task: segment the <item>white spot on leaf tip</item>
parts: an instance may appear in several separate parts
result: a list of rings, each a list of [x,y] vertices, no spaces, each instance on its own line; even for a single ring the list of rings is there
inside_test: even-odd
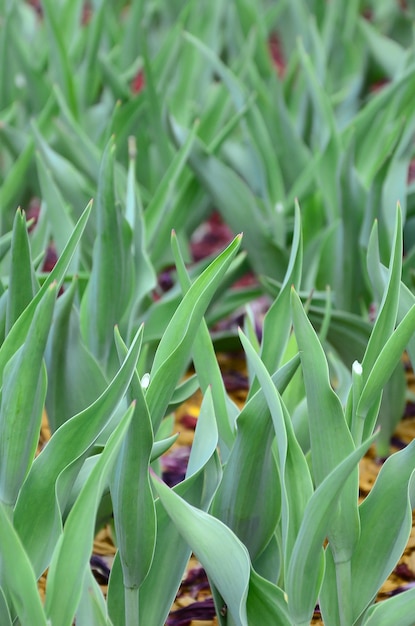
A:
[[[362,366],[357,360],[353,362],[352,368],[353,372],[358,375],[361,376],[363,372],[362,367]]]
[[[145,373],[141,379],[141,386],[143,389],[147,389],[149,385],[150,381],[150,375],[149,373]]]

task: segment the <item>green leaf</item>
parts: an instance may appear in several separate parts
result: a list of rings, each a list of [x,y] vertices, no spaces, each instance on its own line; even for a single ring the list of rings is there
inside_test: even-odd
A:
[[[394,243],[391,255],[388,281],[383,292],[383,296],[372,332],[365,353],[362,363],[363,374],[366,381],[382,348],[391,335],[395,326],[398,309],[400,283],[402,268],[402,220],[400,208],[398,204],[396,216]]]
[[[75,618],[77,626],[112,626],[107,613],[106,602],[101,589],[90,568],[88,567],[82,587],[82,595],[77,609]]]
[[[340,400],[332,388],[330,381],[327,361],[322,347],[314,330],[305,313],[299,297],[292,290],[292,301],[294,328],[302,363],[309,415],[309,422],[313,475],[317,485],[353,451],[354,445],[344,414]],[[356,468],[345,485],[336,505],[337,515],[329,534],[330,546],[340,553],[346,552],[349,556],[359,536],[359,523],[357,510],[358,474]]]
[[[14,520],[15,526],[30,557],[37,575],[41,574],[49,564],[54,542],[60,535],[62,526],[61,511],[70,495],[72,485],[89,450],[122,400],[135,370],[141,343],[142,332],[139,330],[118,373],[99,398],[91,405],[63,424],[53,435],[48,444],[34,462],[21,491],[15,509]]]
[[[61,86],[62,90],[75,117],[78,117],[78,105],[74,80],[74,70],[69,61],[68,49],[66,48],[63,37],[65,30],[63,26],[66,22],[61,22],[56,12],[56,6],[49,0],[45,0],[43,4],[43,8],[47,25],[48,41],[51,51],[50,57],[51,67],[55,81]]]
[[[261,197],[267,197],[271,192],[271,199],[275,202],[282,202],[284,195],[283,181],[278,160],[264,120],[261,115],[260,109],[253,104],[248,104],[249,100],[244,86],[241,80],[231,72],[229,68],[212,49],[213,48],[188,32],[184,32],[184,38],[199,52],[204,63],[218,75],[229,93],[234,107],[241,118],[240,125],[242,132],[242,141],[245,146],[247,165],[244,176],[248,181],[249,185]],[[281,222],[276,214],[270,225],[274,234],[278,239],[278,243],[282,245],[284,237],[284,228],[280,226]],[[247,113],[242,116],[245,108]],[[191,55],[197,58],[199,55]]]
[[[288,343],[291,324],[290,293],[292,286],[299,289],[302,269],[302,239],[300,209],[298,203],[295,204],[295,217],[294,232],[289,261],[286,273],[279,294],[265,315],[263,327],[263,337],[261,343],[261,359],[270,373],[274,372],[280,364]],[[250,395],[259,386],[254,384],[250,390]]]
[[[80,331],[79,315],[74,306],[74,301],[77,295],[78,283],[75,278],[71,285],[58,299],[45,353],[45,359],[48,375],[48,384],[46,400],[46,406],[49,422],[52,432],[74,415],[80,412],[92,403],[104,390],[107,384],[104,374],[96,360],[83,343]]]
[[[156,505],[157,527],[157,536],[156,547],[150,572],[140,588],[140,621],[147,624],[163,624],[167,618],[187,565],[190,555],[190,548],[186,542],[181,536],[158,499]],[[211,456],[207,464],[197,472],[176,486],[173,490],[187,501],[204,510],[208,508],[221,476],[221,470],[219,458],[215,451],[217,440],[215,446],[211,451]],[[122,609],[115,610],[114,606],[120,593],[119,576],[116,569],[111,574],[109,592],[109,604],[111,619],[119,626],[123,626]]]
[[[16,612],[22,626],[29,626],[35,624],[39,626],[47,626],[47,622],[38,590],[37,581],[32,565],[19,537],[14,528],[10,517],[10,513],[4,505],[0,502],[0,533],[2,537],[0,552],[2,564],[1,581],[1,586],[12,600],[11,613]],[[4,609],[5,596],[2,596]]]
[[[10,271],[6,313],[6,333],[8,333],[15,322],[32,298],[35,290],[35,286],[32,273],[33,271],[31,257],[30,246],[27,231],[26,221],[24,213],[18,208],[15,215],[11,248]]]
[[[38,304],[53,283],[57,282],[57,290],[61,286],[66,272],[86,225],[91,209],[91,202],[86,208],[78,221],[70,238],[62,254],[53,269],[46,278],[42,286],[30,302],[13,326],[0,348],[0,380],[3,376],[4,369],[7,363],[19,347],[22,346],[25,340]]]
[[[21,200],[22,182],[26,176],[32,162],[34,150],[34,145],[33,141],[29,141],[23,151],[22,151],[14,162],[7,175],[6,180],[2,183],[0,191],[0,213],[5,214],[13,206]]]
[[[337,143],[337,134],[336,123],[332,107],[329,96],[319,81],[315,67],[316,67],[310,56],[306,51],[303,39],[297,38],[297,45],[299,52],[299,58],[306,77],[307,85],[313,108],[312,127],[312,143],[323,152],[326,149],[329,142]],[[310,29],[310,33],[318,37],[316,32],[313,33],[313,22],[309,21],[308,25]],[[336,146],[338,151],[340,146]]]
[[[177,530],[158,500],[156,504],[157,530],[155,552],[149,573],[139,590],[139,606],[140,622],[151,624],[161,624],[165,622],[176,594],[190,555],[190,549]],[[210,393],[208,391],[203,400],[194,439],[192,452],[189,461],[185,480],[177,485],[174,489],[184,499],[194,505],[205,510],[209,507],[213,496],[221,477],[221,468],[217,450],[217,431]],[[124,610],[119,604],[119,595],[123,593],[120,578],[120,573],[116,564],[111,574],[109,593],[109,604],[111,617],[118,626],[124,625]]]
[[[52,318],[56,297],[56,285],[52,285],[45,294],[37,308],[24,343],[16,352],[6,365],[3,374],[0,415],[0,500],[8,506],[14,506],[24,480],[32,464],[37,447],[46,388],[46,378],[43,363],[43,356]]]
[[[229,529],[223,523],[190,505],[180,498],[163,483],[154,481],[154,484],[163,505],[182,535],[189,544],[198,560],[202,563],[210,579],[219,590],[236,625],[241,626],[247,625],[246,604],[250,572],[250,560],[246,548]]]
[[[156,286],[157,282],[155,271],[151,263],[148,252],[149,247],[149,239],[147,236],[144,218],[144,213],[135,178],[136,164],[135,166],[136,148],[134,138],[129,137],[129,163],[127,180],[126,201],[126,218],[129,223],[133,233],[134,258],[136,275],[135,280],[137,284],[135,297],[136,297],[135,306],[139,306],[144,296],[148,293]]]
[[[89,282],[81,304],[81,327],[84,339],[91,352],[98,360],[106,373],[113,374],[117,361],[114,351],[113,328],[121,323],[130,301],[132,288],[131,257],[130,251],[131,237],[124,227],[124,217],[116,205],[114,181],[114,166],[115,146],[112,138],[107,145],[103,154],[98,183],[97,212],[97,230],[93,253],[93,266]]]
[[[215,413],[218,420],[218,424],[220,440],[220,446],[223,462],[226,462],[228,456],[234,440],[234,434],[228,411],[226,400],[226,392],[221,373],[216,357],[212,342],[206,321],[202,319],[200,326],[195,336],[192,351],[194,364],[202,393],[205,393],[208,388],[211,387]],[[179,280],[184,294],[188,291],[191,285],[190,279],[186,270],[175,233],[173,231],[171,242],[174,257]]]
[[[134,410],[132,405],[125,414],[120,423],[110,437],[98,461],[87,480],[66,521],[63,533],[59,540],[50,565],[48,576],[45,606],[46,615],[51,622],[65,626],[71,626],[77,608],[81,598],[83,581],[88,567],[93,543],[95,527],[95,519],[103,490],[106,485],[111,470],[115,462],[123,440],[126,435]]]
[[[381,391],[397,366],[404,350],[414,333],[415,317],[415,304],[414,304],[384,345],[368,377],[357,406],[356,412],[359,419],[364,419],[379,398]],[[364,425],[364,436],[373,431],[376,414],[370,419],[366,419]]]
[[[170,321],[157,349],[150,374],[150,383],[146,397],[155,433],[160,424],[177,383],[188,363],[196,330],[199,326],[208,305],[238,249],[240,244],[241,236],[237,236],[225,250],[196,280],[185,295]]]
[[[292,290],[292,300],[294,329],[301,357],[309,417],[308,422],[309,426],[311,450],[311,460],[315,482],[319,486],[324,479],[332,474],[345,459],[350,458],[355,448],[352,436],[339,398],[331,386],[326,356],[315,332],[305,313],[298,296]],[[352,602],[350,564],[353,552],[359,538],[360,528],[357,503],[358,489],[358,464],[348,473],[335,501],[327,526],[327,535],[330,550],[336,565],[336,580],[341,593],[339,597],[339,612],[344,623],[349,622]],[[310,594],[318,592],[322,579],[322,571],[316,571]],[[311,606],[305,600],[303,606],[304,611],[302,619],[307,619],[306,615]],[[312,603],[312,595],[309,595],[309,602]],[[304,585],[300,588],[304,591]]]
[[[153,445],[153,434],[151,420],[143,389],[137,374],[134,374],[130,384],[129,399],[135,401],[134,414],[123,442],[110,484],[117,543],[123,570],[125,593],[137,591],[148,573],[153,557],[156,538],[156,521],[154,504],[148,469]],[[127,349],[118,332],[115,334],[119,356],[125,358]],[[129,615],[130,620],[138,620],[138,615]]]
[[[399,626],[412,626],[415,607],[415,589],[411,589],[407,591],[387,600],[378,603],[369,608],[365,615],[361,626],[389,626],[393,623],[399,623]]]
[[[375,437],[373,436],[356,449],[335,467],[331,473],[322,481],[312,496],[307,505],[289,565],[286,586],[290,616],[296,624],[309,624],[315,607],[324,572],[323,544],[336,515],[336,509],[335,504],[349,476],[357,467],[358,463],[373,442]]]
[[[180,176],[185,166],[190,151],[194,142],[198,125],[196,123],[185,141],[175,155],[162,179],[147,208],[144,215],[146,229],[147,239],[150,251],[153,249],[153,245],[160,236],[166,237],[170,232],[164,233],[163,224],[172,205],[172,198]],[[158,259],[152,258],[153,262],[156,263]]]
[[[159,440],[154,442],[152,449],[150,461],[152,462],[158,459],[165,453],[169,450],[176,441],[180,434],[181,433],[176,433],[170,437]]]
[[[49,171],[62,194],[62,196],[72,209],[76,218],[81,207],[88,203],[95,192],[95,185],[93,188],[87,179],[71,161],[57,152],[47,141],[40,131],[40,124],[36,123],[32,121],[31,126],[32,132],[35,138],[37,148],[39,152],[39,158],[43,161],[45,166]],[[92,244],[91,231],[91,225],[88,225],[87,232],[90,244]]]
[[[307,462],[295,436],[291,419],[266,368],[244,335],[240,331],[239,335],[249,362],[258,379],[261,390],[266,399],[272,419],[278,448],[279,475],[281,483],[281,526],[282,542],[284,553],[284,569],[286,574],[290,563],[292,550],[300,528],[304,514],[305,508],[313,493],[313,486]]]
[[[392,455],[384,464],[370,493],[359,508],[361,527],[361,534],[353,555],[352,560],[353,614],[356,620],[371,602],[395,566],[403,552],[409,537],[412,523],[411,511],[414,505],[414,494],[413,475],[415,467],[415,442],[411,442],[405,449]]]
[[[289,624],[283,592],[272,584],[258,576],[251,568],[248,554],[245,547],[229,529],[220,521],[187,503],[161,482],[154,483],[161,499],[160,500],[182,535],[190,545],[195,555],[205,568],[210,580],[218,590],[226,603],[228,615],[233,624],[241,626],[260,624],[262,616],[270,616],[285,626]]]
[[[248,624],[254,626],[259,626],[267,624],[277,624],[280,626],[292,626],[287,604],[286,595],[280,588],[268,581],[258,575],[252,568],[251,570],[247,601],[247,614]]]
[[[275,433],[268,406],[261,388],[245,405],[237,419],[237,435],[224,471],[223,477],[212,506],[212,514],[219,518],[235,533],[248,549],[252,559],[258,557],[269,542],[279,520],[280,514],[280,480],[277,466],[272,449]],[[298,364],[298,360],[294,359],[273,376],[274,383],[282,390],[290,380]],[[235,483],[236,474],[239,478]],[[254,490],[251,485],[257,485]]]
[[[37,152],[36,160],[40,186],[42,195],[42,200],[47,211],[48,221],[50,225],[54,243],[59,257],[63,250],[73,231],[74,227],[73,219],[68,207],[64,201],[61,193],[44,161]],[[78,270],[78,256],[80,255],[75,253],[70,264],[70,269],[73,273]]]
[[[264,212],[258,200],[239,176],[217,158],[209,154],[206,148],[200,140],[195,140],[189,156],[189,163],[200,182],[209,194],[233,232],[244,231],[244,246],[248,252],[250,262],[258,274],[270,275],[276,278],[281,278],[281,269],[286,266],[285,254],[281,251],[273,240],[266,223]],[[170,118],[171,131],[177,144],[182,145],[188,135]]]
[[[368,20],[361,17],[358,22],[358,26],[364,35],[369,48],[376,61],[382,68],[388,77],[392,80],[404,69],[407,56],[405,49],[396,41],[380,33],[378,29]]]
[[[1,623],[5,626],[13,626],[8,605],[3,591],[0,587],[0,617]]]
[[[213,453],[216,449],[218,442],[218,433],[217,420],[214,407],[212,389],[208,387],[203,397],[195,430],[195,433],[186,470],[186,478],[196,475],[208,462]]]

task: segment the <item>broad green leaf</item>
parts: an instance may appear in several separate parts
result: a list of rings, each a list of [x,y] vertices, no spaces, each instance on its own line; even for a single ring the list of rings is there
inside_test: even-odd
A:
[[[163,483],[153,481],[158,493],[162,504],[178,529],[180,533],[189,544],[196,557],[203,565],[209,577],[221,594],[225,601],[234,623],[239,626],[247,626],[246,600],[248,591],[250,572],[250,561],[248,553],[245,547],[225,524],[200,510],[193,507],[180,498]]]
[[[361,527],[361,534],[352,558],[353,615],[356,620],[377,594],[378,590],[394,568],[404,550],[409,537],[412,523],[411,511],[415,503],[413,477],[415,466],[415,442],[412,442],[407,448],[389,457],[382,468],[372,490],[359,508]]]
[[[309,415],[312,469],[315,481],[318,486],[354,449],[353,440],[346,422],[341,402],[331,386],[327,361],[322,347],[314,330],[305,313],[299,297],[292,290],[292,304],[294,328],[302,363]],[[336,553],[335,557],[343,561],[350,557],[359,535],[359,522],[357,508],[358,476],[357,467],[352,470],[336,504],[336,512],[329,530],[329,539],[331,547]]]
[[[163,624],[167,618],[187,565],[191,552],[189,546],[181,536],[158,499],[156,503],[157,535],[156,547],[151,568],[148,575],[140,589],[140,622],[151,624]],[[219,458],[215,452],[211,449],[212,455],[206,466],[179,484],[174,489],[180,496],[193,505],[205,509],[209,507],[214,492],[220,479],[221,471]],[[114,624],[121,626],[125,625],[124,607],[119,605],[123,595],[120,559],[116,557],[111,573],[108,600],[109,613]]]
[[[63,37],[67,23],[60,21],[60,17],[58,17],[56,5],[49,0],[45,0],[42,6],[44,11],[47,26],[48,40],[51,50],[50,58],[54,81],[60,85],[64,94],[73,113],[77,118],[79,105],[77,101],[74,79],[74,70],[69,61],[68,51],[65,45]],[[65,29],[62,25],[65,24]]]
[[[293,292],[292,304],[295,333],[302,360],[309,416],[309,423],[311,450],[311,461],[317,486],[327,476],[346,458],[351,455],[355,447],[339,398],[332,388],[330,381],[327,361],[320,343],[305,313],[298,296]],[[358,469],[357,465],[349,474],[343,488],[339,494],[329,521],[327,534],[330,550],[336,565],[336,577],[343,594],[339,600],[339,610],[345,623],[350,621],[352,597],[351,592],[351,570],[350,561],[360,533],[360,523],[357,506],[358,486]],[[323,580],[315,578],[316,590]]]
[[[261,388],[245,405],[237,419],[237,435],[224,471],[223,477],[212,506],[212,514],[219,518],[235,533],[248,549],[252,559],[258,557],[271,539],[280,517],[280,481],[278,469],[272,450],[275,433],[267,402]],[[274,383],[282,390],[288,383],[298,365],[298,360],[294,359],[273,376]],[[235,482],[236,475],[240,478]],[[252,489],[253,483],[257,487]]]
[[[380,299],[380,294],[382,294],[388,283],[389,275],[388,269],[382,264],[380,259],[377,235],[377,223],[375,223],[372,230],[368,246],[367,260],[368,270],[373,287],[378,298]],[[415,299],[413,294],[401,281],[400,285],[398,313],[397,318],[399,323],[415,303]],[[415,338],[412,338],[409,342],[407,347],[412,361],[415,361]]]
[[[14,506],[24,480],[33,462],[38,441],[46,389],[46,377],[43,362],[43,356],[52,318],[56,297],[56,285],[52,285],[42,299],[37,308],[24,343],[16,352],[6,365],[3,374],[0,410],[0,500],[8,506]]]
[[[192,351],[194,364],[202,393],[205,393],[208,388],[211,387],[214,407],[218,422],[219,435],[220,439],[220,446],[223,462],[226,462],[228,456],[234,440],[234,435],[228,412],[226,401],[226,392],[220,370],[213,347],[206,321],[202,319],[200,326],[195,336]],[[190,279],[186,270],[175,233],[173,231],[172,236],[172,248],[179,280],[184,294],[188,291],[191,285]]]
[[[77,626],[111,626],[107,611],[106,603],[102,591],[97,582],[90,568],[87,568],[83,585],[82,586],[82,594],[75,617]]]
[[[10,270],[6,314],[6,334],[8,333],[15,322],[32,298],[36,287],[32,272],[33,272],[29,240],[28,238],[26,220],[24,214],[19,208],[15,215],[11,248]]]
[[[223,523],[187,503],[161,482],[154,483],[164,506],[182,535],[190,545],[192,550],[207,572],[209,579],[219,591],[227,606],[228,620],[232,619],[232,624],[244,626],[265,623],[260,620],[265,616],[277,619],[276,623],[289,624],[284,598],[281,590],[259,576],[251,569],[249,557],[245,547]]]
[[[378,401],[381,391],[393,373],[398,364],[404,350],[414,333],[415,317],[415,305],[413,305],[393,333],[386,342],[380,352],[368,376],[359,401],[356,412],[359,419],[364,419],[369,412],[372,406]],[[364,436],[372,432],[375,424],[373,419],[366,419],[364,423]]]
[[[22,626],[29,626],[35,624],[39,626],[48,626],[38,589],[36,576],[29,558],[14,527],[10,517],[10,513],[4,505],[0,502],[0,532],[2,539],[0,550],[2,569],[0,578],[2,587],[12,599],[13,607],[9,607],[10,613],[16,612]],[[3,594],[3,602],[5,597]]]
[[[319,82],[315,66],[306,50],[305,45],[302,39],[297,39],[297,43],[300,61],[306,76],[307,84],[308,89],[313,108],[312,127],[312,141],[322,152],[326,149],[329,142],[337,143],[336,123],[333,111],[328,94]],[[313,33],[313,23],[309,24],[310,29],[310,33]],[[335,147],[339,150],[339,146]]]
[[[208,387],[203,397],[196,426],[195,433],[186,470],[186,479],[195,474],[208,463],[213,451],[216,449],[218,442],[218,432],[217,419],[214,406],[212,389]]]
[[[20,154],[9,171],[6,180],[2,183],[0,191],[0,214],[6,214],[12,206],[21,201],[22,180],[26,177],[33,158],[34,148],[33,141],[29,141],[25,148]]]
[[[336,466],[320,484],[307,504],[297,539],[293,549],[286,582],[286,590],[291,618],[298,625],[309,624],[316,604],[324,573],[323,543],[336,516],[336,508],[335,504],[350,474],[356,469],[359,462],[374,440],[373,436],[356,449]]]
[[[195,140],[189,156],[189,163],[201,183],[209,194],[233,232],[244,231],[244,246],[248,252],[250,261],[253,267],[258,274],[270,275],[276,278],[281,278],[281,268],[286,266],[285,255],[273,240],[265,221],[266,216],[260,203],[239,176],[217,158],[208,154],[206,148],[199,140]],[[177,144],[182,145],[188,135],[170,118],[171,131]]]
[[[368,609],[361,626],[389,626],[393,623],[399,624],[399,626],[412,626],[415,607],[415,590],[413,588],[405,592],[401,593],[390,599],[377,603]]]
[[[290,618],[287,603],[286,595],[280,588],[268,581],[258,575],[252,568],[251,571],[247,601],[247,621],[250,626],[259,626],[267,624],[277,624],[281,626],[292,626],[292,622]]]
[[[152,243],[160,237],[160,232],[166,237],[171,233],[163,233],[163,223],[172,205],[172,196],[180,176],[186,164],[186,161],[195,139],[197,129],[197,125],[195,125],[183,144],[177,152],[159,185],[148,206],[144,214],[147,239],[151,256]],[[157,259],[152,258],[152,262],[156,263]]]
[[[38,158],[42,160],[62,194],[63,199],[67,202],[74,212],[74,216],[78,217],[81,208],[87,204],[94,195],[95,189],[81,172],[75,166],[71,161],[57,152],[47,141],[45,137],[46,129],[43,135],[40,130],[40,124],[32,122],[31,127],[39,154]],[[86,231],[88,238],[90,244],[94,243],[90,234],[93,232],[91,222]]]
[[[152,462],[158,459],[165,453],[169,450],[176,441],[179,436],[179,433],[176,433],[170,437],[159,440],[154,442],[152,449],[150,460]]]
[[[110,481],[110,486],[117,543],[123,570],[125,596],[136,593],[148,573],[153,557],[156,538],[156,522],[154,502],[149,475],[149,467],[153,444],[153,434],[151,420],[142,386],[137,374],[134,374],[130,384],[129,397],[130,401],[135,401],[135,409]],[[125,358],[127,348],[116,331],[116,341],[120,359]],[[129,619],[138,621],[138,615],[130,615]]]
[[[155,433],[160,424],[177,383],[188,363],[196,330],[199,326],[208,305],[238,249],[240,244],[241,236],[237,236],[221,255],[196,279],[182,300],[170,321],[157,349],[150,374],[150,383],[146,397]]]
[[[278,451],[279,475],[281,482],[281,528],[284,556],[284,567],[286,575],[291,557],[291,553],[303,519],[305,508],[313,493],[313,486],[307,462],[294,433],[291,419],[266,368],[244,335],[240,331],[239,335],[248,359],[256,375],[267,402],[273,423]]]
[[[372,331],[362,363],[363,374],[366,381],[382,348],[391,335],[395,326],[398,309],[400,282],[402,267],[402,220],[399,205],[396,214],[396,219],[394,243],[391,255],[388,281],[383,293],[382,301],[379,307],[379,311]]]
[[[5,626],[13,626],[9,608],[3,591],[0,586],[0,617],[1,623]]]
[[[71,285],[59,298],[56,305],[54,318],[50,331],[45,353],[45,359],[48,375],[48,384],[46,400],[46,406],[49,422],[52,432],[74,415],[85,409],[103,392],[107,384],[105,376],[93,355],[89,352],[84,343],[80,331],[79,314],[74,305],[78,287],[78,282],[75,278]]]
[[[361,17],[358,22],[358,26],[365,37],[366,41],[373,56],[386,73],[391,80],[395,79],[398,73],[404,69],[407,55],[405,49],[392,39],[383,35],[379,31],[370,21]]]
[[[19,495],[15,508],[14,519],[15,526],[29,555],[37,575],[41,574],[49,563],[53,548],[53,541],[59,538],[62,528],[61,510],[69,497],[73,483],[90,448],[108,422],[111,416],[122,400],[135,370],[137,360],[140,349],[142,334],[139,330],[118,373],[99,398],[91,405],[63,424],[53,435],[48,444],[34,462]],[[60,485],[55,484],[60,477]]]
[[[69,239],[74,227],[73,219],[69,209],[62,197],[62,195],[43,159],[37,154],[36,161],[43,202],[48,216],[48,220],[50,224],[54,242],[55,243],[58,255],[60,255]],[[80,255],[75,253],[70,264],[70,271],[75,272],[78,268],[78,257]]]
[[[133,233],[134,256],[136,272],[135,280],[137,284],[135,297],[136,297],[135,305],[139,306],[143,297],[155,287],[157,282],[155,272],[150,260],[147,248],[149,241],[146,233],[143,209],[142,203],[138,191],[138,186],[135,181],[136,149],[135,143],[131,137],[129,139],[129,163],[127,179],[126,202],[126,218],[129,223]]]
[[[83,296],[81,306],[81,327],[84,339],[92,354],[96,357],[106,373],[113,375],[117,360],[114,350],[113,327],[121,323],[131,299],[133,277],[130,250],[131,234],[126,231],[124,223],[125,219],[120,210],[116,208],[116,202],[114,182],[114,161],[115,145],[111,138],[105,149],[102,159],[99,175],[97,205],[96,209],[97,229],[93,252],[93,267],[86,291]]]
[[[27,334],[38,304],[51,285],[56,281],[58,290],[63,281],[73,255],[84,231],[91,209],[91,204],[89,204],[78,221],[64,251],[59,258],[56,264],[45,280],[42,286],[15,323],[0,348],[0,379],[2,378],[5,366],[16,351],[25,341]]]
[[[79,582],[84,580],[93,544],[95,525],[95,519],[101,496],[119,452],[122,442],[126,435],[134,410],[134,405],[128,410],[108,441],[97,463],[93,469],[73,507],[66,521],[63,533],[59,539],[49,569],[46,594],[45,609],[46,615],[51,622],[65,626],[71,626],[74,616],[82,595],[82,587]]]
[[[282,286],[277,297],[265,315],[263,327],[263,335],[261,345],[261,359],[270,373],[274,372],[280,364],[288,343],[291,324],[290,293],[292,286],[299,289],[300,285],[302,266],[302,239],[300,209],[296,202],[295,211],[295,218],[294,233],[289,262]],[[250,395],[259,386],[254,384],[250,391]]]
[[[157,530],[155,552],[149,573],[139,590],[139,605],[140,621],[147,623],[162,624],[166,620],[190,555],[190,549],[180,535],[158,500],[156,504]],[[217,450],[218,436],[215,416],[209,390],[203,399],[196,429],[191,455],[189,459],[185,480],[173,488],[185,500],[204,510],[208,508],[221,477],[221,469]],[[114,623],[121,623],[113,618]]]

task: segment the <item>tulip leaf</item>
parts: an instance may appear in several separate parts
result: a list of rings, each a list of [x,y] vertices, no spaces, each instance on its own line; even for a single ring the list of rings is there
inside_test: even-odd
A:
[[[53,435],[48,444],[34,462],[19,495],[14,514],[14,524],[30,557],[37,575],[41,574],[49,563],[53,548],[52,537],[55,541],[60,536],[62,527],[61,512],[69,496],[75,479],[89,450],[100,433],[123,398],[135,369],[141,343],[142,332],[139,330],[118,373],[99,398],[91,405],[63,424]],[[55,484],[59,477],[59,485]]]
[[[58,623],[64,626],[71,626],[76,610],[81,599],[81,587],[78,582],[85,578],[93,543],[95,524],[95,519],[102,492],[108,480],[110,472],[114,464],[124,437],[125,437],[134,411],[134,405],[128,410],[110,437],[105,447],[79,495],[66,521],[63,533],[60,537],[53,555],[48,575],[45,608],[48,619],[53,623]]]

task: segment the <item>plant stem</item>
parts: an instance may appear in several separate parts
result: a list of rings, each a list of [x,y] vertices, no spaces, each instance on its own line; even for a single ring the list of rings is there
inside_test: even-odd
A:
[[[338,600],[340,624],[342,626],[350,626],[353,622],[352,618],[351,585],[351,562],[349,558],[348,560],[342,560],[344,561],[335,562],[336,574],[336,580]]]
[[[139,626],[139,588],[129,588],[125,587],[125,626]]]

